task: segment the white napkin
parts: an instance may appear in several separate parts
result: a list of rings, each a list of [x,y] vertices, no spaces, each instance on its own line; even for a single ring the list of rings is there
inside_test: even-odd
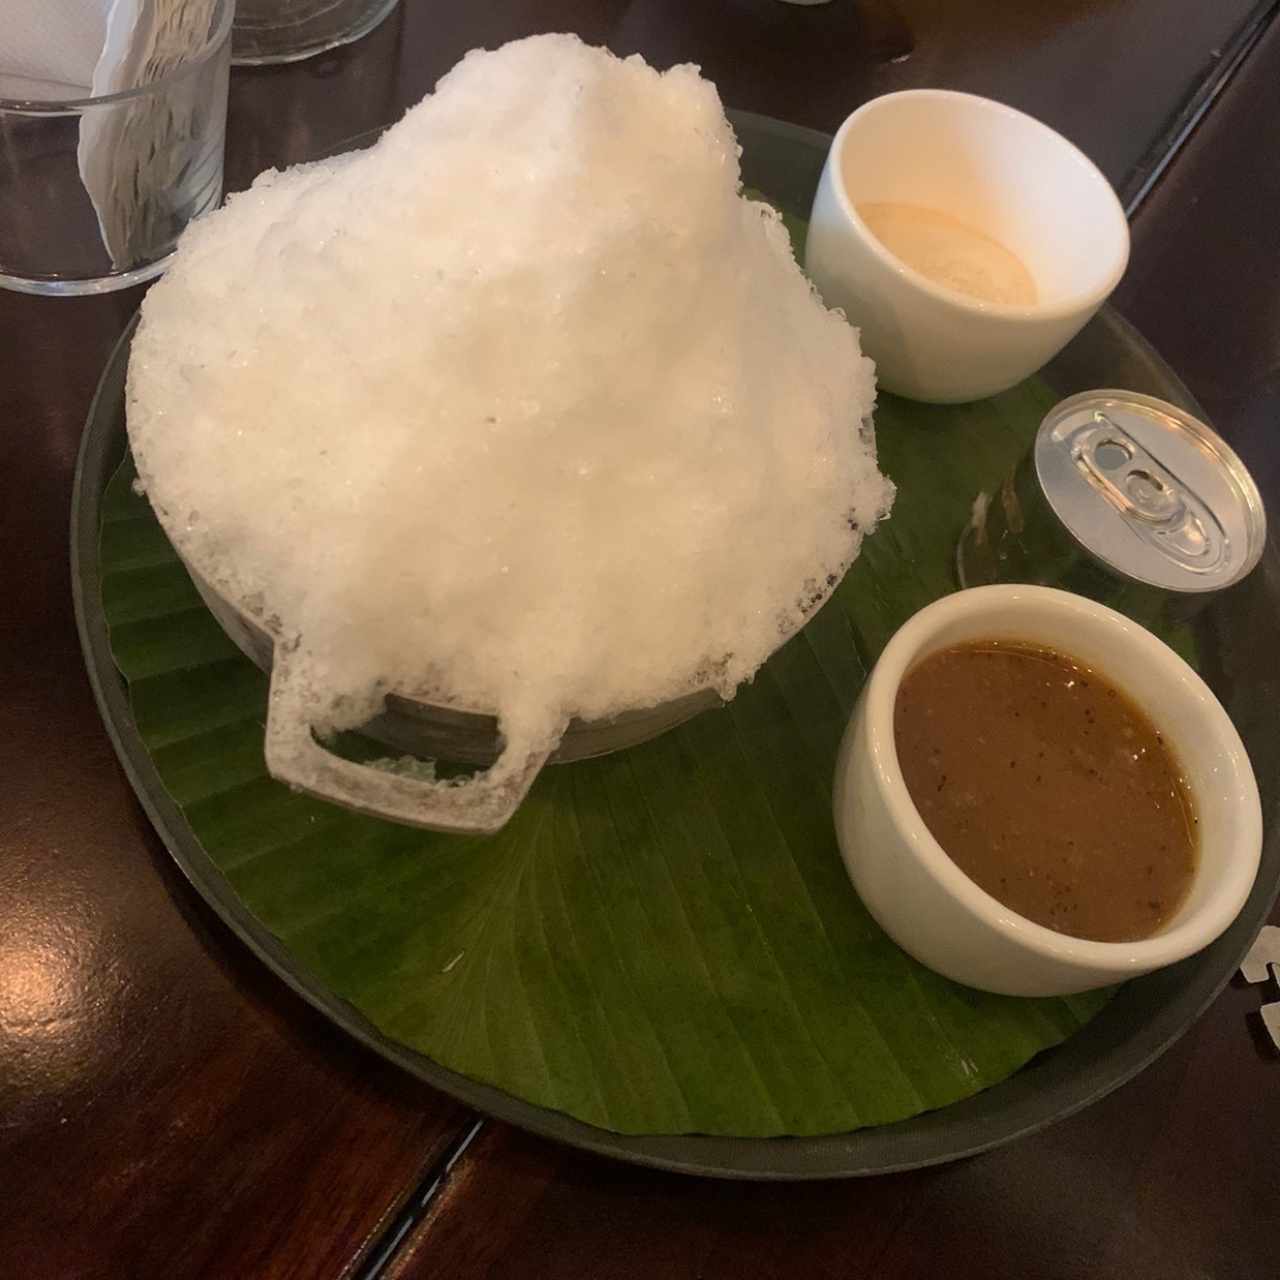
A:
[[[3,16],[0,20],[0,97],[19,98],[60,99],[89,96],[96,66],[104,48],[109,13],[115,0],[0,0]]]
[[[193,126],[197,115],[226,106],[192,97],[187,89],[143,97],[82,120],[78,155],[81,177],[97,212],[103,241],[117,269],[127,269],[153,256],[170,218],[170,208],[185,201],[178,185],[189,177],[191,137],[202,132]],[[206,43],[215,0],[113,0],[103,47],[91,83],[94,95],[106,95],[156,82]]]

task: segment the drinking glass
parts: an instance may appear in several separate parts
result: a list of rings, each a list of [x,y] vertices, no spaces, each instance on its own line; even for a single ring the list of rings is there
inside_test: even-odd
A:
[[[150,279],[164,270],[184,229],[194,218],[218,205],[222,189],[233,0],[211,0],[208,23],[188,55],[141,87],[103,95],[75,98],[41,97],[35,85],[27,98],[0,98],[0,286],[34,294],[75,295],[112,291]]]

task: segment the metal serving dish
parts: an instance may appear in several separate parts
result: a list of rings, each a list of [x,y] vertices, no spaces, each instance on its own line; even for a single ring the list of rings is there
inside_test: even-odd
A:
[[[361,727],[360,732],[396,752],[426,760],[481,766],[481,771],[467,779],[442,781],[390,772],[337,757],[324,749],[309,733],[301,741],[280,711],[287,696],[287,662],[275,663],[275,642],[269,630],[215,587],[184,556],[184,562],[205,604],[239,649],[272,678],[265,749],[272,775],[304,791],[371,815],[432,829],[463,833],[484,833],[498,829],[513,815],[544,764],[577,761],[638,745],[721,703],[715,690],[708,687],[654,706],[626,711],[609,720],[570,720],[555,750],[504,763],[505,747],[494,715],[453,706],[426,703],[395,693],[387,695],[385,711]]]
[[[631,1163],[700,1175],[752,1179],[808,1179],[880,1174],[967,1157],[1036,1132],[1096,1101],[1152,1063],[1193,1023],[1227,983],[1271,910],[1280,876],[1280,672],[1273,658],[1280,645],[1280,556],[1273,536],[1254,575],[1213,602],[1196,623],[1205,676],[1233,717],[1253,760],[1262,793],[1267,834],[1260,873],[1241,916],[1214,944],[1180,964],[1125,984],[1095,1019],[1060,1046],[1039,1056],[1004,1082],[960,1102],[889,1125],[811,1137],[724,1137],[690,1133],[626,1135],[593,1125],[452,1071],[377,1026],[363,1012],[317,977],[314,968],[249,907],[193,832],[184,811],[168,791],[131,712],[127,690],[114,662],[103,602],[100,538],[105,488],[125,451],[123,398],[126,338],[107,365],[84,433],[72,504],[72,583],[88,674],[121,765],[176,864],[223,921],[273,972],[348,1035],[464,1105],[548,1138]],[[1200,412],[1176,375],[1117,312],[1105,307],[1044,373],[1059,397],[1106,384],[1141,391]],[[743,147],[744,180],[799,217],[808,209],[830,140],[828,136],[760,116],[732,113]],[[374,134],[347,145],[368,145]]]

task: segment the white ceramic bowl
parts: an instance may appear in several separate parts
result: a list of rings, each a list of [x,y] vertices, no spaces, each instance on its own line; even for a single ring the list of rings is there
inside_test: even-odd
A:
[[[1066,994],[1129,979],[1182,959],[1205,947],[1225,930],[1245,903],[1258,869],[1262,838],[1260,799],[1252,770],[1239,736],[1223,708],[1199,676],[1163,642],[1131,620],[1095,602],[1061,591],[1034,586],[996,585],[962,591],[937,601],[911,618],[888,643],[863,690],[837,759],[834,808],[839,844],[854,886],[877,921],[909,954],[950,978],[986,990],[1024,996]],[[910,798],[896,757],[893,708],[902,678],[915,663],[932,653],[962,642],[992,638],[1012,639],[1047,645],[1094,667],[1132,697],[1167,738],[1183,766],[1200,821],[1200,856],[1192,886],[1182,907],[1154,936],[1131,943],[1094,942],[1058,933],[1012,912],[965,875],[930,834]]]
[[[1015,385],[1050,360],[1091,317],[1121,279],[1129,257],[1129,232],[1124,213],[1108,181],[1080,150],[1046,125],[1005,105],[973,95],[941,90],[911,90],[875,98],[849,116],[834,137],[813,205],[806,249],[806,269],[829,306],[839,306],[860,330],[863,350],[875,360],[880,384],[894,393],[929,402],[961,402],[988,396]],[[944,212],[989,235],[1018,256],[1035,279],[1039,300],[1029,307],[986,303],[925,277],[889,252],[864,224],[855,207],[866,201],[906,203]]]

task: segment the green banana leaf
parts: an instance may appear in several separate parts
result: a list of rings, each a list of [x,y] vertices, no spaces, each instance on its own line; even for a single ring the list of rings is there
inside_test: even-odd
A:
[[[133,493],[128,459],[111,482],[102,509],[103,594],[114,657],[128,685],[137,726],[173,799],[240,900],[308,972],[389,1035],[456,1072],[596,1125],[627,1134],[821,1135],[895,1121],[963,1099],[1000,1081],[1080,1028],[1110,997],[1106,991],[1065,999],[1020,999],[984,994],[952,983],[910,960],[876,925],[850,887],[835,841],[829,802],[835,752],[863,678],[890,635],[914,611],[952,589],[952,552],[975,493],[994,484],[1024,451],[1054,395],[1034,379],[1001,397],[969,407],[928,407],[883,396],[876,416],[881,465],[900,487],[896,506],[825,608],[729,703],[647,744],[610,757],[547,769],[508,828],[488,839],[433,835],[367,819],[291,792],[267,777],[261,755],[267,682],[206,611],[144,500]]]

